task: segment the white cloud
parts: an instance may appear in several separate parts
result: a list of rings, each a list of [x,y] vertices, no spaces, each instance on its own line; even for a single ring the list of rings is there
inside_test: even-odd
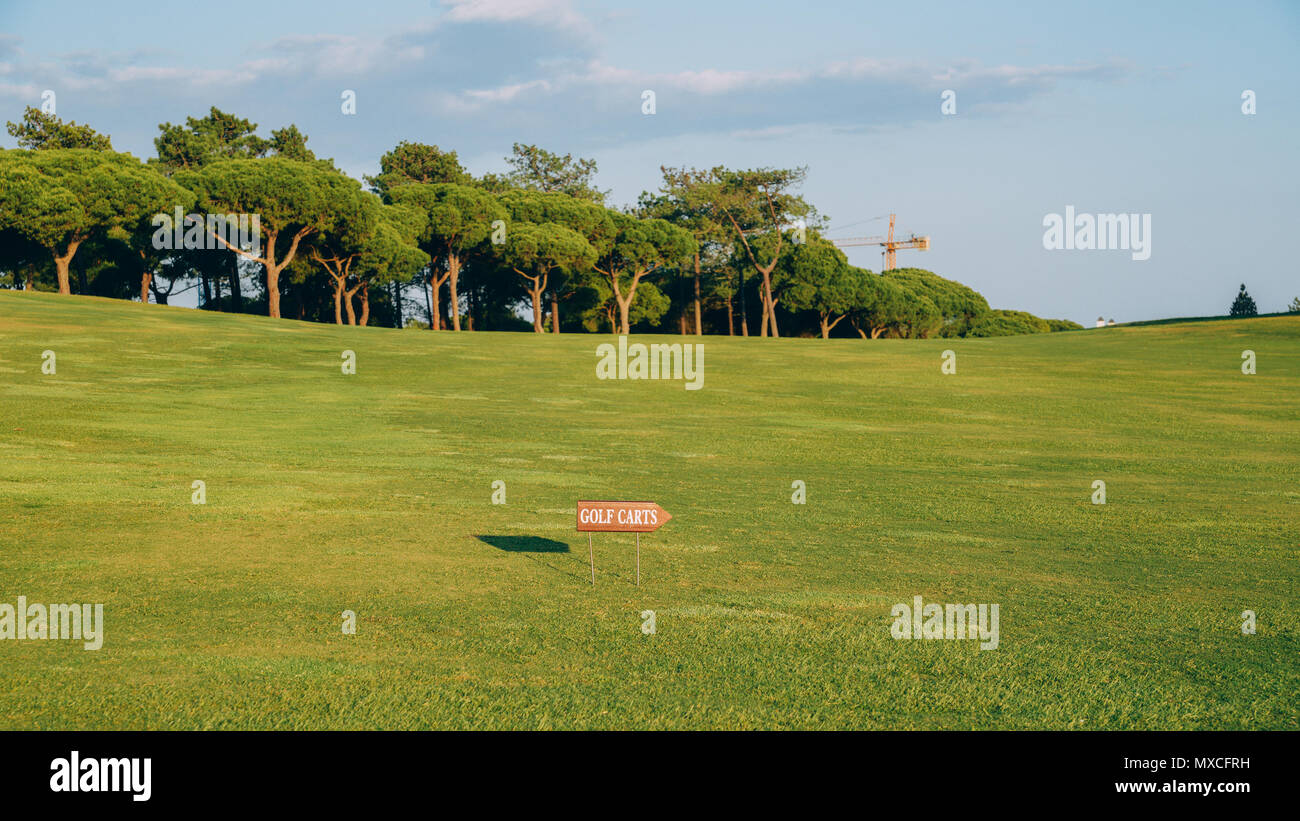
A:
[[[117,69],[111,69],[103,78],[103,85],[152,82],[163,83],[182,83],[198,86],[209,86],[219,84],[232,84],[254,82],[257,78],[259,72],[249,67],[234,70],[216,69],[205,69],[159,66],[155,67],[141,66],[129,66]],[[83,83],[83,87],[95,87],[102,84],[91,83]]]
[[[510,23],[515,22],[524,22],[580,31],[590,31],[591,27],[588,21],[576,11],[568,0],[443,0],[442,5],[449,9],[442,18],[447,21],[460,23],[479,22]]]
[[[1131,72],[1134,68],[1129,61],[1113,60],[1108,62],[1067,65],[1016,66],[1012,65],[984,66],[969,62],[959,63],[933,75],[934,82],[947,84],[993,80],[1012,86],[1037,85],[1048,85],[1057,80],[1073,78],[1094,79],[1106,79],[1115,78]]]
[[[42,89],[33,84],[0,83],[0,97],[7,97],[16,98],[20,100],[26,100],[32,103],[39,103],[39,96]]]
[[[214,105],[278,125],[294,121],[314,137],[313,148],[329,154],[331,133],[349,134],[343,150],[375,156],[398,139],[437,139],[466,149],[523,138],[542,144],[566,143],[571,151],[685,135],[712,134],[753,141],[780,138],[793,129],[813,127],[849,131],[910,123],[935,114],[938,89],[958,88],[965,114],[1011,116],[1065,80],[1111,81],[1133,72],[1129,64],[1118,61],[1070,65],[985,65],[973,60],[930,62],[858,58],[755,69],[700,65],[668,71],[620,66],[589,33],[588,23],[570,2],[546,0],[445,0],[445,13],[435,20],[414,20],[389,36],[314,33],[283,36],[246,47],[243,61],[197,66],[182,53],[151,51],[53,53],[25,48],[19,39],[0,35],[0,96],[38,99],[40,88],[92,92],[77,102],[81,118],[140,147],[152,128],[121,113],[138,111],[135,101],[154,100],[161,121]],[[358,89],[366,113],[340,132],[336,101],[342,88]],[[645,88],[657,92],[659,117],[642,118],[640,94]],[[254,86],[292,91],[274,102],[249,92]]]
[[[642,85],[648,88],[674,88],[701,94],[722,94],[742,88],[755,86],[767,83],[796,81],[807,77],[809,73],[802,71],[784,71],[764,72],[710,69],[661,73],[645,72],[623,69],[593,60],[581,75],[572,79],[578,82],[598,84],[629,84]]]
[[[481,90],[468,90],[464,92],[466,96],[478,101],[487,102],[508,102],[523,92],[537,89],[544,92],[550,90],[550,83],[545,80],[538,80],[510,85],[495,89]]]
[[[985,91],[997,88],[1046,87],[1056,80],[1074,78],[1102,80],[1120,76],[1129,70],[1129,64],[1119,61],[1101,64],[1029,66],[1000,65],[987,67],[968,61],[937,69],[918,63],[859,58],[831,63],[819,68],[763,71],[710,69],[672,72],[647,72],[622,68],[597,60],[591,61],[581,68],[558,73],[550,79],[508,84],[496,89],[466,90],[462,93],[478,101],[507,103],[513,101],[521,91],[535,89],[557,95],[579,85],[616,86],[655,89],[674,89],[702,96],[720,96],[742,91],[802,86],[811,91],[827,81],[846,83],[886,82],[910,89],[925,90],[952,85],[980,86]]]

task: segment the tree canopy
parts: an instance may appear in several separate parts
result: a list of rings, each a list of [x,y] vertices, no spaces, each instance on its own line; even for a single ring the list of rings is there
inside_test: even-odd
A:
[[[595,160],[516,141],[503,169],[474,176],[461,163],[455,150],[404,139],[379,158],[377,174],[356,181],[308,148],[310,138],[293,123],[260,136],[256,122],[214,107],[179,124],[161,123],[148,164],[112,150],[108,135],[30,107],[8,129],[23,148],[0,152],[0,287],[48,288],[164,302],[173,291],[198,287],[201,308],[264,311],[271,316],[366,324],[377,310],[380,322],[398,324],[427,313],[426,327],[516,329],[652,331],[671,317],[682,333],[747,333],[756,319],[762,334],[881,337],[971,336],[1080,328],[1067,320],[1042,320],[1019,311],[991,311],[985,298],[965,285],[921,269],[901,268],[879,274],[851,265],[843,252],[820,234],[824,219],[800,192],[806,168],[661,167],[659,185],[622,209],[607,207]],[[1232,310],[1243,315],[1255,308],[1243,285]]]
[[[257,249],[238,247],[227,238],[213,235],[217,242],[238,254],[263,265],[265,269],[269,316],[280,317],[279,275],[294,260],[302,240],[310,234],[329,228],[336,216],[337,196],[341,190],[350,190],[360,184],[339,173],[322,168],[319,164],[276,157],[255,160],[242,159],[217,161],[203,166],[200,170],[178,172],[174,178],[196,194],[198,207],[212,214],[257,214],[260,224]]]
[[[564,193],[576,198],[603,203],[607,194],[594,187],[593,179],[597,171],[597,162],[591,159],[573,158],[571,154],[559,155],[533,145],[513,143],[512,154],[505,159],[511,169],[505,179],[513,186],[529,190]]]
[[[1256,303],[1247,291],[1244,282],[1241,286],[1238,294],[1230,307],[1229,315],[1235,317],[1242,317],[1257,316],[1257,311]]]
[[[594,267],[607,279],[618,316],[619,333],[630,333],[630,310],[642,280],[665,266],[680,264],[688,257],[694,254],[698,246],[689,232],[662,219],[638,219],[630,215],[613,212],[615,236]]]
[[[922,269],[912,268],[897,268],[884,273],[885,277],[892,279],[910,291],[926,298],[935,306],[937,323],[919,320],[916,326],[920,336],[927,336],[937,331],[949,336],[958,336],[966,332],[974,319],[989,312],[989,306],[984,297],[969,287]]]
[[[767,168],[734,170],[718,167],[709,172],[710,183],[706,184],[705,191],[714,201],[719,220],[730,224],[734,231],[734,238],[760,277],[763,314],[760,335],[779,336],[771,276],[777,265],[784,244],[786,227],[797,220],[803,228],[816,221],[816,212],[802,197],[794,193],[806,178],[806,168],[781,169]],[[753,235],[769,237],[772,241],[770,254],[756,255]]]
[[[421,247],[431,258],[446,261],[454,330],[461,330],[458,289],[460,272],[466,257],[486,242],[498,220],[504,226],[506,211],[491,193],[473,187],[451,183],[414,183],[394,188],[389,195],[393,202],[422,210],[427,217],[427,224],[420,237]]]
[[[968,335],[974,337],[991,337],[1027,334],[1047,333],[1052,331],[1051,325],[1046,321],[1026,312],[1000,309],[990,311],[976,320],[970,327]]]
[[[0,151],[0,225],[47,250],[54,261],[60,294],[70,294],[69,266],[80,245],[92,236],[141,232],[154,214],[187,204],[192,199],[189,193],[126,154],[94,149],[54,149],[28,151],[21,149]]]
[[[438,146],[402,141],[380,158],[380,173],[376,176],[366,176],[365,181],[376,194],[386,197],[393,188],[410,183],[439,183],[472,184],[472,178],[461,165],[455,151],[444,152]]]
[[[21,123],[7,122],[7,132],[16,139],[19,147],[33,150],[54,149],[76,149],[80,148],[102,151],[112,151],[110,138],[97,132],[89,126],[70,121],[65,123],[58,116],[27,105]]]

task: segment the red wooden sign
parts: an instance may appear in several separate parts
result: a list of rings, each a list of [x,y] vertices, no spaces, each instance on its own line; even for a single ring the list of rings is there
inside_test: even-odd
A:
[[[582,532],[653,532],[673,517],[656,503],[643,501],[591,501],[579,500],[577,504],[577,531]]]

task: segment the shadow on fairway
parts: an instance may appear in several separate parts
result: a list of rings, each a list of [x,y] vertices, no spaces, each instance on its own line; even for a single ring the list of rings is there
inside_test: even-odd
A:
[[[571,553],[568,543],[534,536],[500,535],[476,535],[475,538],[487,544],[507,552],[522,554],[524,558],[555,571],[578,580],[586,580],[585,574],[577,572],[577,568],[586,569],[585,558],[579,564],[578,557]],[[566,558],[558,565],[545,558],[545,554],[566,554]],[[572,567],[560,566],[572,564]]]
[[[570,553],[569,545],[564,542],[533,536],[490,535],[476,535],[477,539],[501,550],[509,552],[538,553]]]

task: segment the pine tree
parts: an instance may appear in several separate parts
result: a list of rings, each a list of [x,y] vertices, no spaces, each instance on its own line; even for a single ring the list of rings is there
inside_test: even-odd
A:
[[[1257,315],[1257,308],[1253,298],[1246,292],[1246,287],[1243,282],[1240,287],[1240,291],[1233,303],[1230,309],[1230,316],[1237,317],[1249,317]]]
[[[27,105],[21,123],[8,122],[6,127],[9,134],[17,139],[18,146],[25,149],[83,148],[101,151],[112,151],[111,140],[107,135],[101,135],[89,126],[70,121],[65,123],[58,116]]]

